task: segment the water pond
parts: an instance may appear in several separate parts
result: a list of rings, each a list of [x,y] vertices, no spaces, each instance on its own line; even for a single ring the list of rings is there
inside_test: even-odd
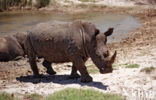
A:
[[[12,12],[8,13],[4,12],[6,13],[0,13],[0,33],[4,33],[5,34],[19,32],[26,31],[30,29],[31,29],[31,27],[37,24],[42,22],[57,21],[62,21],[69,22],[80,19],[80,20],[84,20],[89,21],[95,24],[100,30],[102,32],[106,31],[109,27],[115,27],[113,28],[115,29],[113,34],[110,38],[109,36],[108,42],[114,42],[119,41],[124,38],[128,37],[128,32],[132,31],[141,26],[141,25],[138,20],[137,20],[133,17],[129,15],[123,14],[105,14],[96,12],[92,13],[71,14],[60,13],[54,12]]]

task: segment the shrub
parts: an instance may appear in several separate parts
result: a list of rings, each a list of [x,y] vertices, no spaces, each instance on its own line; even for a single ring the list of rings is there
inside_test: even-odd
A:
[[[31,6],[32,4],[32,0],[0,0],[0,11],[7,10],[10,8],[8,7],[18,6],[16,7],[22,8],[20,7],[25,7],[26,5]],[[51,0],[36,0],[37,4],[36,5],[37,8],[45,7],[45,6],[49,5],[50,1]]]
[[[49,5],[50,1],[51,0],[37,0],[37,2],[36,7],[39,8],[44,7],[48,5]]]

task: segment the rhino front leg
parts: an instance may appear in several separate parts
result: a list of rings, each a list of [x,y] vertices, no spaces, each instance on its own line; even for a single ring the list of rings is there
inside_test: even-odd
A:
[[[78,78],[81,76],[77,73],[77,69],[75,65],[73,64],[71,73],[69,77],[69,78],[73,79]]]
[[[47,71],[46,72],[51,75],[57,74],[56,73],[53,69],[51,65],[52,63],[46,60],[44,60],[42,64],[45,68],[46,66]]]
[[[81,57],[75,57],[74,62],[73,60],[73,65],[80,71],[81,77],[81,82],[91,82],[93,79],[92,78],[88,73],[87,69],[85,65],[85,63]]]

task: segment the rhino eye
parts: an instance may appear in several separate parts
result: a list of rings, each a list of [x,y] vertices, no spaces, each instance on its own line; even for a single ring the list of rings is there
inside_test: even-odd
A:
[[[107,54],[103,54],[104,58],[108,57],[108,52]]]
[[[109,56],[109,51],[108,50],[103,54],[104,58],[105,58]]]

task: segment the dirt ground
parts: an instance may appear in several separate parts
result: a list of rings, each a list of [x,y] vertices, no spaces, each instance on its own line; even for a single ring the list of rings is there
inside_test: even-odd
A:
[[[93,88],[102,92],[113,93],[119,93],[128,98],[128,100],[148,100],[150,99],[155,100],[156,94],[156,70],[154,70],[150,73],[146,73],[141,69],[152,66],[156,69],[156,9],[148,9],[135,7],[129,8],[124,8],[119,7],[113,8],[110,7],[106,8],[99,8],[97,7],[93,10],[98,11],[103,11],[107,13],[109,12],[114,13],[122,13],[129,14],[140,20],[142,26],[139,28],[129,33],[131,35],[129,38],[125,39],[119,43],[115,43],[109,44],[110,50],[112,52],[117,49],[117,58],[114,64],[116,67],[113,73],[105,74],[96,73],[91,75],[94,81],[90,83],[81,83],[79,79],[72,80],[68,78],[71,70],[71,63],[57,64],[52,65],[57,73],[58,74],[49,76],[45,72],[45,68],[41,66],[42,59],[38,64],[41,73],[46,76],[43,78],[32,78],[32,73],[28,62],[26,57],[18,61],[0,62],[0,92],[4,92],[13,93],[18,96],[21,96],[25,94],[30,94],[35,93],[40,94],[46,96],[62,89],[70,87],[79,88]],[[126,68],[126,66],[131,64],[138,64],[140,68]],[[86,64],[87,66],[93,64],[91,60],[89,59]]]

